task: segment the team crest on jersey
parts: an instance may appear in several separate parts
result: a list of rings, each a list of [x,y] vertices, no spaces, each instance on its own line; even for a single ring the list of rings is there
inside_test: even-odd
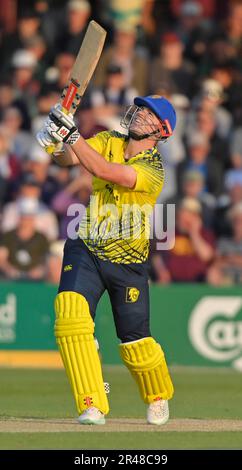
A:
[[[131,303],[133,303],[137,301],[139,296],[140,292],[137,288],[133,287],[127,287],[126,290],[126,302]]]

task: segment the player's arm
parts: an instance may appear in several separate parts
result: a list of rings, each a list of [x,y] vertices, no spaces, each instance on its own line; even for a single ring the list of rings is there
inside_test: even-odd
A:
[[[135,185],[137,175],[135,170],[131,167],[127,167],[123,165],[108,162],[81,137],[80,137],[74,148],[67,144],[64,144],[62,150],[56,151],[52,154],[52,158],[59,166],[64,167],[79,165],[81,165],[93,175],[106,180],[132,189]]]
[[[42,147],[46,147],[66,143],[70,145],[65,146],[65,160],[66,164],[81,164],[93,175],[106,180],[132,189],[135,185],[137,176],[135,169],[129,166],[108,162],[104,159],[102,155],[88,144],[79,133],[76,127],[71,113],[65,114],[62,110],[61,106],[57,105],[52,110],[42,130],[37,135],[37,139]],[[57,162],[61,156],[56,153],[55,158]],[[72,151],[74,151],[75,158],[74,156]]]
[[[76,143],[76,144],[71,147],[70,145],[64,145],[64,149],[62,151],[52,154],[53,159],[58,165],[63,167],[81,164],[93,175],[106,180],[125,187],[132,188],[135,186],[137,176],[136,172],[132,167],[128,167],[124,165],[108,162],[81,137],[80,137]]]
[[[136,183],[137,175],[136,171],[130,166],[114,163],[108,162],[95,150],[80,136],[76,142],[72,146],[73,151],[81,164],[92,174],[100,178],[122,186],[130,188],[130,189],[134,187]]]
[[[74,152],[69,145],[65,144],[64,144],[62,150],[56,151],[52,154],[52,158],[58,166],[65,167],[71,166],[80,165],[80,161]]]

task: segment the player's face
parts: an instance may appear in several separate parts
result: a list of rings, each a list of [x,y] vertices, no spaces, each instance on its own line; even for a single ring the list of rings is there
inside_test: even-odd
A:
[[[157,117],[152,111],[145,107],[139,107],[136,112],[135,112],[130,124],[130,129],[138,134],[142,134],[151,133],[160,127],[160,121]]]
[[[148,107],[141,106],[131,105],[127,110],[124,116],[121,120],[121,126],[128,130],[137,136],[143,136],[155,141],[168,138],[172,135],[172,131],[170,123],[167,119],[161,121]]]

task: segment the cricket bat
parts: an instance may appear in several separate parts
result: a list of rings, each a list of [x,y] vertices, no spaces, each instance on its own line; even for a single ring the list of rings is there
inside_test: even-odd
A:
[[[92,77],[102,52],[107,32],[96,22],[93,19],[89,24],[74,65],[70,74],[69,82],[63,91],[60,101],[64,112],[74,114],[77,108],[77,105],[84,94],[87,87]],[[49,153],[53,153],[55,146],[50,145],[44,149]]]

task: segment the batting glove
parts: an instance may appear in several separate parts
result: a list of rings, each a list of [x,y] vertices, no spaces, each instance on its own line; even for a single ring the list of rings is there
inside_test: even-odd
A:
[[[63,143],[61,142],[56,142],[56,140],[51,137],[46,128],[46,124],[44,124],[44,125],[36,135],[36,138],[41,147],[42,147],[45,149],[50,147],[54,149],[55,150],[52,151],[57,152],[61,151],[63,147]]]
[[[48,118],[46,122],[45,127],[51,138],[58,142],[64,142],[70,145],[72,145],[76,143],[80,136],[80,134],[75,124],[73,117],[71,113],[66,114],[62,109],[62,105],[58,104],[53,108],[52,108]]]

